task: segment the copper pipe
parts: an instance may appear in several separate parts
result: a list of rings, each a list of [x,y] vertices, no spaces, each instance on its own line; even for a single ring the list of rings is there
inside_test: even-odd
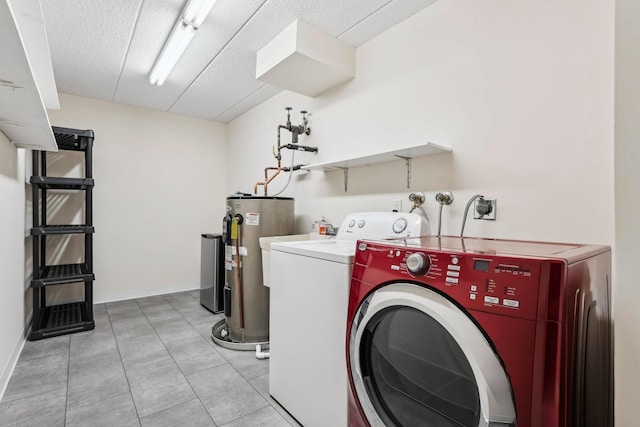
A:
[[[254,194],[257,194],[257,187],[261,185],[264,186],[264,196],[267,196],[268,185],[274,178],[278,176],[283,169],[282,169],[279,164],[277,167],[269,167],[265,168],[265,181],[261,182],[257,182],[254,187]],[[268,177],[268,171],[271,170],[275,170],[276,172],[275,174],[270,177]],[[280,163],[280,161],[277,162]]]
[[[297,144],[297,134],[305,134],[309,136],[311,129],[306,126],[308,121],[304,115],[307,111],[302,111],[303,115],[303,125],[293,126],[291,125],[290,116],[291,107],[287,107],[287,125],[277,125],[277,141],[276,152],[273,154],[277,161],[277,167],[269,167],[265,168],[265,180],[263,181],[256,182],[254,186],[254,194],[257,194],[258,186],[264,186],[264,196],[268,196],[268,184],[283,170],[281,166],[281,152],[282,148],[292,148],[287,145],[281,145],[281,139],[280,130],[285,129],[293,133],[293,142]],[[276,170],[275,174],[269,178],[268,173],[269,170]],[[290,171],[292,174],[293,170]]]

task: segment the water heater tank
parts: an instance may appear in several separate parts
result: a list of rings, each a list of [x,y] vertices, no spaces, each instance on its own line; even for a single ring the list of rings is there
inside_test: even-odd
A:
[[[235,343],[260,343],[269,341],[269,288],[263,285],[262,260],[259,238],[264,237],[293,234],[295,222],[294,198],[247,196],[243,195],[227,197],[227,212],[231,218],[237,218],[237,231],[229,234],[225,248],[225,322],[229,340]]]

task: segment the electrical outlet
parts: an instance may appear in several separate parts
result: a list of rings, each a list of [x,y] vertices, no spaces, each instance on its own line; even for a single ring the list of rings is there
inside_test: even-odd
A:
[[[496,220],[497,203],[497,199],[484,198],[483,200],[477,199],[474,202],[474,207],[473,211],[474,215],[474,219],[492,220]],[[490,211],[483,215],[480,213],[488,209]]]
[[[396,200],[392,200],[392,212],[401,212],[402,210],[402,203],[401,199],[394,199]]]

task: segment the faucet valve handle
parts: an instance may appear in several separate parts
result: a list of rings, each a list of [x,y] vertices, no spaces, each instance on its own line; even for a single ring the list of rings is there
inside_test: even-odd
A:
[[[291,130],[291,126],[290,113],[292,109],[292,107],[288,106],[284,108],[287,112],[287,119],[286,128],[287,130]]]
[[[301,110],[300,112],[303,116],[302,133],[304,133],[307,135],[309,135],[311,131],[311,130],[308,126],[307,128],[308,123],[308,119],[307,117],[308,111],[306,110]]]

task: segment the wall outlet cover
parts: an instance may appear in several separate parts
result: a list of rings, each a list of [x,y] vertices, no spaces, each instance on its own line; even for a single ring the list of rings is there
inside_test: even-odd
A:
[[[485,198],[484,201],[491,203],[491,210],[488,214],[482,215],[478,212],[479,201],[477,198],[474,202],[473,211],[474,219],[491,220],[496,220],[497,203],[497,199]]]

